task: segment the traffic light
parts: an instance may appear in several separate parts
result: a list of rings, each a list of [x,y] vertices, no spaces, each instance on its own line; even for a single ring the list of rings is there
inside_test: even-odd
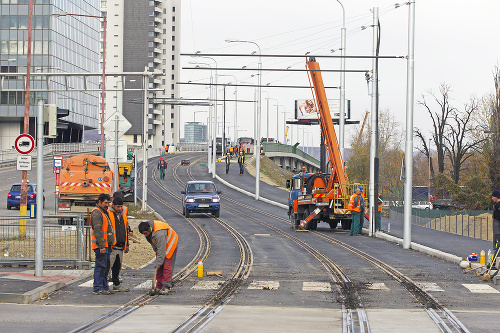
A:
[[[48,135],[44,136],[47,138],[56,138],[57,136],[57,105],[53,104],[44,104],[44,122],[48,123]]]

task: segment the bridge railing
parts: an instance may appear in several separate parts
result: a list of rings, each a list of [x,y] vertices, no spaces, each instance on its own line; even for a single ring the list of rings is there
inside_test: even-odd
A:
[[[297,148],[296,146],[287,145],[279,143],[262,143],[262,150],[264,153],[269,152],[277,152],[294,154],[308,161],[317,165],[321,162],[310,155]]]

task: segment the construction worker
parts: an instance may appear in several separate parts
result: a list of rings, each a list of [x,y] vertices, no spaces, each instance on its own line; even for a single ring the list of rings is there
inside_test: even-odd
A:
[[[113,228],[108,213],[108,207],[111,200],[109,194],[101,193],[98,198],[97,203],[90,216],[91,236],[91,246],[95,254],[94,280],[93,285],[93,294],[98,295],[108,295],[114,293],[114,291],[109,289],[108,280],[107,280],[110,267],[110,260],[111,246],[114,242],[114,235]]]
[[[231,159],[230,153],[228,152],[225,157],[226,173],[227,174],[228,174],[230,165]]]
[[[123,261],[123,253],[129,253],[128,230],[127,215],[125,214],[122,197],[119,195],[114,197],[111,205],[108,211],[110,220],[113,227],[115,241],[112,247],[110,258],[110,281],[113,282],[113,290],[116,292],[127,292],[130,290],[121,285],[119,276]]]
[[[348,206],[348,210],[350,210],[352,219],[350,231],[349,235],[351,236],[361,234],[362,226],[362,214],[364,211],[364,199],[361,194],[363,189],[362,186],[358,186],[355,190],[354,194],[350,198]]]
[[[146,238],[151,245],[156,254],[155,268],[156,272],[156,292],[162,295],[167,294],[172,287],[171,280],[172,272],[174,267],[177,249],[178,236],[174,230],[167,223],[156,220],[150,220],[139,224],[139,230]]]
[[[233,156],[234,151],[234,147],[231,145],[229,149],[229,152],[230,156]]]
[[[384,205],[383,198],[381,194],[379,192],[378,199],[378,205],[376,230],[379,231],[381,231],[381,213],[383,209]]]
[[[238,157],[238,162],[240,170],[240,175],[243,175],[245,159],[245,157],[242,151],[240,151],[240,155]]]
[[[164,161],[162,156],[160,159],[158,163],[158,169],[160,172],[160,179],[164,179],[165,177],[165,172],[167,168],[168,162]]]
[[[494,190],[492,193],[492,200],[494,204],[493,209],[493,243],[494,253],[496,254],[498,250],[500,239],[500,190]]]

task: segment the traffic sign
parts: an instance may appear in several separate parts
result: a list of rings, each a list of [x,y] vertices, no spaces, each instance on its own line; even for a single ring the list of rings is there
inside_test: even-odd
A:
[[[34,148],[35,144],[34,139],[31,135],[27,134],[20,134],[15,140],[15,149],[21,154],[28,154],[32,152]]]
[[[103,127],[105,130],[107,135],[114,139],[120,139],[125,133],[127,131],[132,127],[131,123],[118,111],[112,115],[104,122]]]
[[[31,171],[32,169],[32,158],[30,155],[24,156],[26,155],[19,155],[17,158],[17,170],[20,171]]]
[[[110,140],[112,141],[106,141],[106,161],[109,163],[115,163],[115,149],[116,145],[114,140]],[[118,162],[121,163],[127,162],[127,141],[125,140],[119,140],[118,143]]]
[[[56,168],[61,168],[63,163],[63,157],[61,156],[53,156],[53,167]]]

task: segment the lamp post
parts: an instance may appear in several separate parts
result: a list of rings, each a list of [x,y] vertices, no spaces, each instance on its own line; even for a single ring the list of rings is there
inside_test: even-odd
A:
[[[100,126],[101,136],[101,149],[100,156],[103,157],[104,155],[104,130],[103,126],[105,119],[104,120],[105,104],[105,68],[106,64],[105,60],[106,50],[106,42],[107,20],[107,16],[99,16],[79,14],[69,13],[62,11],[56,11],[51,15],[58,17],[67,16],[85,17],[103,19],[103,53],[102,60],[103,58],[102,73],[102,83],[101,88],[102,86],[101,97],[101,122]],[[29,26],[29,31],[31,34],[31,29]]]
[[[259,85],[258,94],[258,104],[256,121],[257,133],[255,140],[256,144],[255,146],[256,162],[256,177],[255,196],[256,201],[259,199],[260,185],[260,135],[261,103],[262,89],[261,85],[262,79],[262,71],[261,48],[256,42],[243,40],[237,40],[227,39],[226,42],[230,43],[234,42],[245,43],[249,43],[253,44],[257,47],[259,51],[258,78],[258,87]]]
[[[428,151],[429,156],[428,161],[428,182],[428,200],[430,203],[431,199],[431,151],[430,153],[431,138],[429,138]]]
[[[343,14],[341,34],[341,56],[342,54],[341,63],[341,67],[340,98],[339,133],[339,145],[341,156],[343,156],[344,152],[345,114],[345,66],[346,44],[346,39],[345,16],[345,10],[343,4],[339,0],[335,0],[341,5]]]
[[[234,136],[233,141],[236,142],[237,138],[237,132],[236,128],[237,120],[237,107],[238,103],[237,92],[238,82],[236,76],[232,75],[228,75],[222,74],[218,76],[229,76],[234,78],[235,80],[235,102],[234,121],[234,125],[235,123],[234,132]]]
[[[269,100],[271,99],[275,101],[277,106],[279,102],[278,101],[277,99],[268,97],[267,100],[268,107],[267,110],[267,136],[269,139],[269,125],[270,121],[269,116]],[[278,139],[276,136],[276,141],[278,141]],[[278,106],[277,108],[277,113],[278,111]]]
[[[284,106],[279,104],[276,104],[276,141],[279,142],[279,111],[279,107],[283,107],[284,109]]]

